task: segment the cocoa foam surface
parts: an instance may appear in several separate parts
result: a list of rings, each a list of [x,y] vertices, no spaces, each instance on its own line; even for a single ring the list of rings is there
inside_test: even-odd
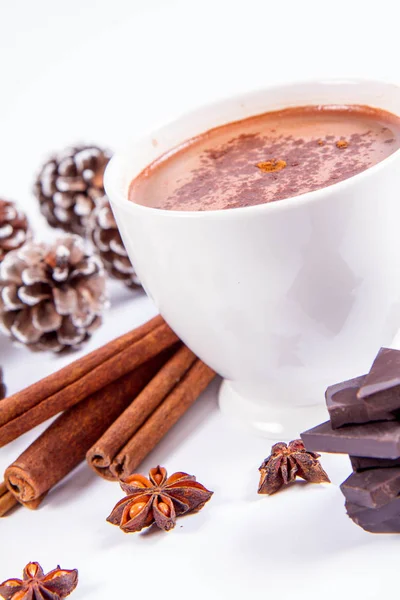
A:
[[[263,114],[215,128],[187,141],[152,163],[130,184],[129,197],[134,202],[160,209],[199,211],[243,207],[280,200],[323,188],[356,175],[383,160],[400,147],[400,118],[390,113],[369,107],[368,106],[311,106],[291,108]]]

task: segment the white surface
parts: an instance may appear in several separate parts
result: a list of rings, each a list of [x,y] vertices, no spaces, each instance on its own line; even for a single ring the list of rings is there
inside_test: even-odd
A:
[[[325,414],[324,390],[335,381],[342,381],[367,371],[380,347],[390,343],[400,323],[400,241],[398,231],[400,219],[400,151],[357,176],[328,187],[281,202],[273,202],[240,209],[196,212],[153,209],[128,200],[129,183],[150,163],[164,153],[207,130],[270,110],[313,104],[365,104],[400,114],[400,86],[371,81],[327,80],[268,87],[238,95],[195,110],[137,140],[114,156],[105,173],[105,186],[126,247],[146,291],[170,326],[195,353],[225,379],[219,401],[223,411],[265,435],[292,438],[315,424]]]
[[[171,2],[101,1],[69,0],[68,4],[45,0],[11,2],[1,0],[0,37],[0,194],[18,199],[28,211],[38,229],[41,222],[30,192],[33,175],[45,154],[76,140],[90,140],[116,147],[134,127],[138,134],[200,101],[276,81],[313,76],[361,76],[396,80],[398,76],[398,23],[392,2],[253,2],[188,2],[179,13]],[[47,571],[59,563],[66,568],[78,567],[81,582],[71,598],[88,600],[161,596],[166,600],[182,597],[219,599],[240,598],[374,599],[388,597],[396,590],[399,538],[395,536],[374,536],[361,531],[346,517],[338,485],[350,471],[347,457],[324,456],[323,463],[334,484],[330,486],[296,486],[271,498],[257,497],[258,466],[269,451],[269,442],[238,432],[217,411],[215,385],[143,464],[143,471],[160,462],[171,472],[181,469],[193,473],[216,494],[200,514],[179,520],[176,530],[167,534],[125,535],[103,520],[121,494],[117,485],[99,480],[83,466],[51,492],[39,512],[20,511],[0,522],[0,580],[19,575],[28,560],[39,560]],[[12,347],[2,338],[0,359],[11,393],[61,366],[69,359],[33,354]],[[133,297],[116,285],[112,290],[114,306],[87,351],[148,317],[155,310],[142,295]],[[36,435],[36,430],[0,451],[0,470],[6,467]]]

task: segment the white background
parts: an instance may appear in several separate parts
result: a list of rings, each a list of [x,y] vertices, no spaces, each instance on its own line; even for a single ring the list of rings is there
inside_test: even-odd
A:
[[[0,0],[0,196],[17,199],[28,213],[40,239],[48,239],[55,234],[44,225],[31,191],[34,174],[47,154],[70,143],[92,141],[112,148],[194,105],[241,90],[263,86],[273,82],[312,77],[374,77],[399,82],[399,26],[395,1],[236,1],[96,0]],[[120,494],[118,485],[99,480],[83,464],[49,495],[37,513],[22,509],[0,522],[0,580],[19,576],[26,562],[37,559],[47,571],[57,566],[79,569],[80,583],[73,599],[99,600],[136,597],[191,598],[308,598],[382,598],[397,590],[396,578],[400,543],[398,536],[374,536],[361,531],[346,516],[338,484],[351,472],[347,457],[325,455],[322,461],[333,482],[331,486],[297,485],[271,498],[257,496],[258,466],[269,452],[271,441],[250,437],[222,418],[216,407],[216,382],[143,464],[143,472],[160,462],[171,472],[182,469],[194,474],[216,494],[200,514],[181,519],[173,532],[127,536],[104,521]],[[103,326],[84,351],[92,349],[151,316],[156,311],[142,293],[133,294],[116,283],[110,286],[112,305]],[[35,356],[0,339],[0,359],[10,394],[69,362],[72,357]],[[0,472],[34,439],[39,429],[0,450]]]

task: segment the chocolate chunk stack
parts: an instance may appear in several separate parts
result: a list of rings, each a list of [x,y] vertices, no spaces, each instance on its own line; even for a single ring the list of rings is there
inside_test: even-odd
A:
[[[331,420],[304,432],[301,436],[307,450],[349,454],[353,472],[340,487],[346,499],[345,505],[348,514],[353,521],[367,531],[375,533],[400,533],[400,351],[386,348],[381,348],[368,374],[329,387],[326,392],[326,402]]]

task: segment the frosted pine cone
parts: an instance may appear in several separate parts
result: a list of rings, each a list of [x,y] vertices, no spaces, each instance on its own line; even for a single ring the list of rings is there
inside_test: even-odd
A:
[[[41,211],[51,226],[61,228],[68,232],[85,235],[89,217],[95,205],[96,200],[104,195],[103,178],[105,168],[110,158],[110,154],[106,151],[94,146],[78,146],[67,149],[50,159],[42,168],[36,181],[34,191],[40,203]]]
[[[7,253],[22,246],[29,237],[29,228],[27,219],[25,214],[11,201],[0,199],[0,262],[3,260]]]
[[[4,333],[16,341],[26,345],[33,350],[50,350],[57,352],[69,347],[76,348],[83,344],[101,323],[101,315],[106,303],[104,269],[100,258],[96,255],[85,252],[84,241],[76,235],[67,235],[51,244],[29,242],[19,249],[9,253],[0,266],[0,327]]]
[[[1,367],[0,368],[0,400],[4,398],[6,395],[6,387],[3,381],[3,371]]]
[[[140,286],[140,282],[129,259],[123,243],[107,197],[105,196],[97,202],[97,205],[91,216],[89,224],[89,231],[93,244],[99,252],[107,271],[111,276],[124,281],[124,283],[130,287],[135,287]]]

